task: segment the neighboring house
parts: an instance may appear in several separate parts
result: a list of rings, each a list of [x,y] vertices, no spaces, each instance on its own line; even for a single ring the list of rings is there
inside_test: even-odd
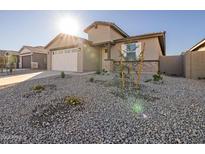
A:
[[[203,39],[188,50],[184,55],[184,67],[185,77],[187,78],[191,78],[196,79],[205,78],[205,39]]]
[[[34,47],[30,46],[24,46],[20,49],[19,53],[21,54],[19,55],[20,57],[19,67],[21,68],[38,69],[47,69],[47,53],[48,51],[42,46],[38,46]]]
[[[188,50],[186,52],[182,52],[181,55],[167,56],[160,56],[160,72],[166,74],[166,75],[177,76],[182,76],[187,78],[196,79],[205,79],[205,39],[203,39]]]
[[[96,21],[89,26],[84,30],[88,35],[88,40],[84,39],[74,36],[64,34],[60,34],[53,39],[45,48],[45,49],[49,50],[48,57],[48,69],[51,70],[69,71],[80,72],[101,70],[104,69],[108,71],[113,71],[113,62],[119,62],[120,58],[121,51],[124,51],[125,49],[129,49],[129,52],[123,53],[127,62],[137,62],[137,56],[144,46],[144,71],[149,72],[155,72],[159,71],[159,57],[165,54],[165,32],[153,33],[134,36],[130,36],[123,31],[123,30],[113,23],[109,22]]]
[[[15,68],[16,68],[20,67],[18,66],[19,62],[19,52],[11,50],[0,50],[0,58],[1,56],[0,64],[1,66],[5,65],[4,68],[7,64],[8,65],[9,62],[12,62]]]

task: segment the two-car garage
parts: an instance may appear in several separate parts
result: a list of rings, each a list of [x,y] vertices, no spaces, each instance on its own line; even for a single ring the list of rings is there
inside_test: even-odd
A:
[[[48,51],[42,46],[38,46],[34,47],[30,46],[24,46],[20,49],[19,53],[20,51],[19,58],[19,66],[20,68],[33,69],[43,69],[41,70],[47,69],[47,53]]]
[[[77,72],[78,70],[78,52],[81,51],[77,48],[72,48],[70,49],[65,49],[52,51],[52,70],[63,71],[68,71]]]
[[[47,56],[47,66],[48,70],[60,71],[77,72],[86,72],[95,71],[99,69],[100,63],[100,54],[99,50],[91,45],[91,42],[81,38],[65,34],[59,34],[50,42],[45,46],[45,49],[49,51]]]

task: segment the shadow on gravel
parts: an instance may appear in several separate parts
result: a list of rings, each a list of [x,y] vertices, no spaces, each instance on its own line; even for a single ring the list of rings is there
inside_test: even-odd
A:
[[[36,91],[32,90],[32,87],[29,92],[24,93],[22,96],[24,98],[28,98],[38,96],[38,97],[42,96],[41,93],[46,94],[50,94],[57,89],[57,86],[53,84],[49,84],[45,85],[42,85],[45,89],[39,92],[40,91]]]
[[[84,106],[82,105],[78,105],[74,106],[66,104],[65,104],[63,99],[55,99],[51,101],[55,104],[45,104],[36,106],[34,110],[33,109],[32,114],[29,120],[29,125],[30,123],[31,127],[38,128],[43,128],[51,126],[55,123],[62,122],[63,119],[65,123],[67,119],[68,120],[72,118],[65,118],[68,117],[73,117],[71,116],[77,113],[75,112],[79,112],[84,110]],[[56,103],[57,101],[57,105]]]
[[[153,102],[160,99],[160,98],[155,96],[151,96],[151,94],[143,93],[143,91],[147,91],[147,87],[144,85],[140,85],[140,90],[136,90],[136,88],[134,87],[125,88],[124,90],[119,88],[112,90],[111,93],[112,94],[116,97],[119,97],[124,100],[130,97],[133,97],[139,99],[144,99],[144,100]],[[156,91],[151,91],[154,92]]]
[[[65,75],[65,77],[63,78],[59,75],[56,75],[56,76],[52,78],[56,79],[69,79],[73,77],[70,75]]]

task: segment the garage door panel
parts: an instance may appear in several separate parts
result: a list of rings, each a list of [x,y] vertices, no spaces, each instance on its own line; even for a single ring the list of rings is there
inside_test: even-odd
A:
[[[78,56],[78,52],[74,51],[76,52],[67,52],[64,51],[60,52],[54,52],[54,54],[52,56],[52,70],[67,71],[72,71],[77,72],[77,64]]]
[[[31,68],[31,56],[30,55],[28,56],[22,56],[22,68]]]

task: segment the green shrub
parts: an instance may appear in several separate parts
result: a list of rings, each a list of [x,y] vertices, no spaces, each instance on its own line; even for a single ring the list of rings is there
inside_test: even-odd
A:
[[[69,105],[80,105],[81,103],[81,99],[79,97],[75,96],[67,96],[64,98],[64,102]]]
[[[155,74],[153,75],[153,79],[154,81],[158,81],[163,80],[163,78],[160,73]]]
[[[41,85],[36,85],[32,87],[32,91],[33,89],[34,91],[39,93],[43,91],[44,89],[45,91],[45,87]]]
[[[63,70],[61,73],[61,78],[65,78],[65,74]]]
[[[138,98],[131,96],[130,97],[129,96],[127,100],[131,105],[132,103],[131,109],[132,107],[133,112],[138,113],[142,113],[144,110],[144,105],[146,102],[144,98]]]
[[[108,71],[104,69],[102,71],[103,73],[107,73]]]
[[[90,82],[94,82],[94,78],[92,76],[89,80]]]
[[[198,81],[199,80],[205,79],[205,77],[198,77]]]
[[[99,69],[98,71],[97,69],[96,74],[100,74],[101,73]]]

